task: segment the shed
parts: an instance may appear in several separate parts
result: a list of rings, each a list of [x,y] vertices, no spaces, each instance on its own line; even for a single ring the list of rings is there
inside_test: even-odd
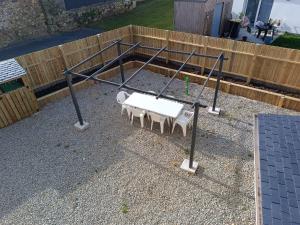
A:
[[[174,0],[174,26],[176,31],[180,31],[184,32],[195,33],[205,35],[209,35],[218,37],[223,33],[223,29],[225,20],[231,18],[231,13],[233,2],[233,0]]]
[[[26,72],[18,62],[14,59],[9,59],[0,62],[0,128],[2,128],[31,115],[38,110],[37,100],[31,88],[27,84],[27,76]]]

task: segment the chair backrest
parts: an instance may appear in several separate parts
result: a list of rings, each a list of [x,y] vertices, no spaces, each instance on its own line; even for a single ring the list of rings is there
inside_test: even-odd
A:
[[[165,119],[166,119],[166,117],[162,115],[156,113],[150,112],[147,113],[150,115],[151,119],[155,121],[159,121]]]
[[[184,110],[182,114],[186,119],[189,123],[193,118],[194,114],[195,113],[190,111]]]
[[[119,104],[123,104],[123,103],[126,99],[129,95],[130,96],[127,92],[123,91],[121,91],[117,94],[117,98],[116,96],[117,101]]]
[[[137,117],[141,115],[139,114],[143,114],[146,112],[144,110],[132,107],[131,106],[130,110],[132,114],[132,115]]]

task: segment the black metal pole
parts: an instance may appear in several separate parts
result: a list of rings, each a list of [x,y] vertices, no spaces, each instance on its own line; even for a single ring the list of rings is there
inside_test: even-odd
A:
[[[212,111],[215,111],[216,103],[217,103],[218,93],[220,85],[220,80],[222,76],[222,72],[223,66],[224,56],[222,52],[220,59],[219,70],[217,76],[217,81],[215,91],[213,104]]]
[[[218,58],[214,64],[206,80],[205,81],[199,94],[194,102],[193,108],[195,104],[197,102],[198,102],[201,97],[202,94],[207,84],[215,69],[218,63],[221,58],[221,57],[223,54],[222,52],[218,57]]]
[[[133,87],[126,85],[122,87],[123,88],[141,93],[150,95],[154,96],[158,95],[156,93],[145,91],[141,89]],[[179,102],[185,104],[192,105],[195,103],[190,101],[189,101],[173,97],[162,95],[159,97],[162,98],[170,100]],[[91,79],[97,82],[109,84],[115,86],[120,86],[120,83],[115,82],[101,79],[95,77]],[[69,72],[72,74],[76,76],[82,77],[85,78],[89,77],[89,76],[73,72]],[[199,103],[199,107],[206,108],[207,106]]]
[[[163,52],[166,47],[161,48],[154,56],[153,56],[145,63],[144,63],[142,67],[141,67],[136,71],[125,81],[119,86],[119,90],[120,89],[124,86],[133,78],[140,72],[149,64],[160,54]]]
[[[190,54],[186,60],[181,66],[175,73],[169,81],[165,86],[156,97],[158,99],[168,87],[171,83],[182,70],[189,60],[191,59],[195,52],[195,50],[193,50]]]
[[[194,153],[196,138],[197,129],[197,125],[199,110],[200,103],[198,102],[196,102],[194,107],[194,111],[193,126],[192,135],[191,148],[190,153],[189,168],[193,168],[193,163]]]
[[[96,71],[91,75],[87,78],[86,77],[85,81],[95,77],[98,74],[102,72],[118,60],[123,57],[129,52],[135,48],[140,44],[140,43],[141,42],[137,43],[125,51],[117,57],[109,62],[109,63],[105,65],[98,70]]]
[[[189,55],[190,53],[191,52],[179,51],[175,50],[171,50],[166,48],[164,51],[166,52],[178,54]],[[204,57],[212,59],[216,59],[219,57],[217,56],[207,55],[198,53],[194,53],[194,56]],[[152,47],[143,45],[139,45],[138,48],[146,49],[151,50],[160,50],[160,48]],[[121,45],[128,46],[132,46],[133,44],[128,43],[120,42]],[[224,60],[228,60],[228,58],[224,58]]]
[[[108,46],[104,48],[100,51],[87,58],[79,63],[68,69],[67,71],[71,71],[83,64],[88,61],[94,58],[105,51],[109,49],[121,41],[122,40],[117,40],[115,41],[111,44]]]
[[[83,120],[79,107],[77,99],[75,95],[75,94],[72,83],[72,74],[68,73],[66,74],[66,78],[68,85],[71,95],[72,99],[76,112],[79,122],[82,127],[83,123],[84,125]]]
[[[119,60],[120,69],[122,83],[123,82],[125,81],[124,71],[123,62],[123,58],[121,57],[120,56],[118,62]],[[121,49],[120,44],[118,41],[117,46],[118,56],[122,55],[121,54]]]

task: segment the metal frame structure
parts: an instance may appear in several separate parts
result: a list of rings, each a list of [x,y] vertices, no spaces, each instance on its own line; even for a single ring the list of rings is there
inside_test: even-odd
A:
[[[134,44],[122,43],[121,40],[115,40],[108,46],[74,66],[68,69],[64,72],[69,88],[80,125],[84,124],[77,99],[73,88],[72,81],[72,76],[79,76],[85,78],[85,80],[90,80],[115,86],[119,89],[123,88],[145,94],[156,96],[157,99],[160,98],[171,100],[190,105],[194,108],[194,112],[192,137],[189,164],[189,168],[192,169],[193,165],[195,144],[196,140],[197,125],[199,110],[200,107],[206,108],[208,106],[200,104],[200,98],[203,92],[203,91],[216,68],[219,62],[219,68],[217,72],[217,80],[212,108],[214,112],[217,103],[218,93],[220,85],[220,80],[222,76],[223,62],[227,59],[222,52],[219,56],[214,56],[197,53],[193,50],[192,52],[187,52],[168,49],[167,47],[157,48],[142,45],[140,42]],[[188,62],[193,56],[204,57],[211,59],[215,59],[216,61],[203,85],[202,89],[197,97],[193,102],[173,97],[167,96],[163,94],[165,91],[176,77],[188,63]],[[188,56],[185,61],[162,89],[159,94],[154,93],[130,86],[127,83],[131,80],[158,56],[163,52],[174,53]],[[126,54],[135,49],[135,48],[139,48],[151,50],[156,50],[157,52],[126,80],[124,75],[123,60]],[[118,56],[90,75],[72,72],[77,68],[86,62],[94,58],[100,54],[116,45]],[[118,61],[120,67],[121,83],[101,79],[96,77],[99,74],[111,66]],[[121,50],[121,46],[126,46],[129,48],[122,53]]]

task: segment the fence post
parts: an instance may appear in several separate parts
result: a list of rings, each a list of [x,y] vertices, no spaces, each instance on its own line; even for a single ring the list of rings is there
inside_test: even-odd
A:
[[[22,57],[21,62],[19,61],[20,59],[18,56],[17,61],[23,66],[21,67],[25,67],[26,73],[29,78],[27,78],[27,82],[29,87],[33,89],[35,88],[36,84],[33,78],[30,69],[29,71],[29,66],[27,62],[25,57],[23,56],[24,57],[20,56]]]
[[[277,106],[282,108],[284,106],[285,96],[281,96],[278,102]]]
[[[168,50],[169,48],[169,42],[170,32],[171,31],[167,30],[166,37],[166,44],[165,45]],[[166,52],[166,63],[167,65],[169,61],[170,53],[168,52]]]
[[[131,24],[129,25],[129,29],[130,35],[129,33],[130,37],[130,43],[133,44],[134,40],[133,25]],[[134,54],[135,56],[135,49],[134,49],[131,51],[133,56]]]
[[[256,44],[255,47],[254,56],[253,54],[252,64],[251,64],[249,76],[247,78],[246,84],[249,84],[250,83],[252,78],[254,75],[254,71],[257,58],[258,51],[259,45],[260,44]]]
[[[101,51],[103,49],[102,36],[101,34],[97,34],[97,38],[99,46],[99,50]],[[100,54],[101,63],[104,65],[105,65],[105,62],[103,57],[103,53]]]
[[[130,43],[133,43],[134,39],[133,29],[133,25],[131,23],[129,27],[129,31],[130,35],[129,33],[130,37]]]
[[[207,54],[208,42],[208,37],[206,36],[204,37],[204,41],[203,46],[204,44],[204,50],[203,54]],[[203,57],[203,62],[201,70],[201,75],[204,75],[206,63],[206,57]]]
[[[67,69],[68,67],[68,65],[66,57],[63,50],[63,46],[61,45],[57,46],[59,47],[59,51],[63,60],[63,63],[65,68],[63,69]]]
[[[230,93],[231,85],[229,82],[226,86],[225,92],[228,93]]]
[[[229,58],[229,64],[228,71],[230,72],[232,71],[233,63],[234,59],[236,55],[235,51],[236,49],[237,41],[233,41],[232,47],[231,48],[231,52]]]
[[[120,57],[118,61],[119,63],[120,69],[121,79],[122,83],[125,82],[124,69],[123,65],[123,61],[122,56],[121,59]],[[118,41],[117,46],[118,57],[119,56],[122,54],[121,49],[120,43]]]

